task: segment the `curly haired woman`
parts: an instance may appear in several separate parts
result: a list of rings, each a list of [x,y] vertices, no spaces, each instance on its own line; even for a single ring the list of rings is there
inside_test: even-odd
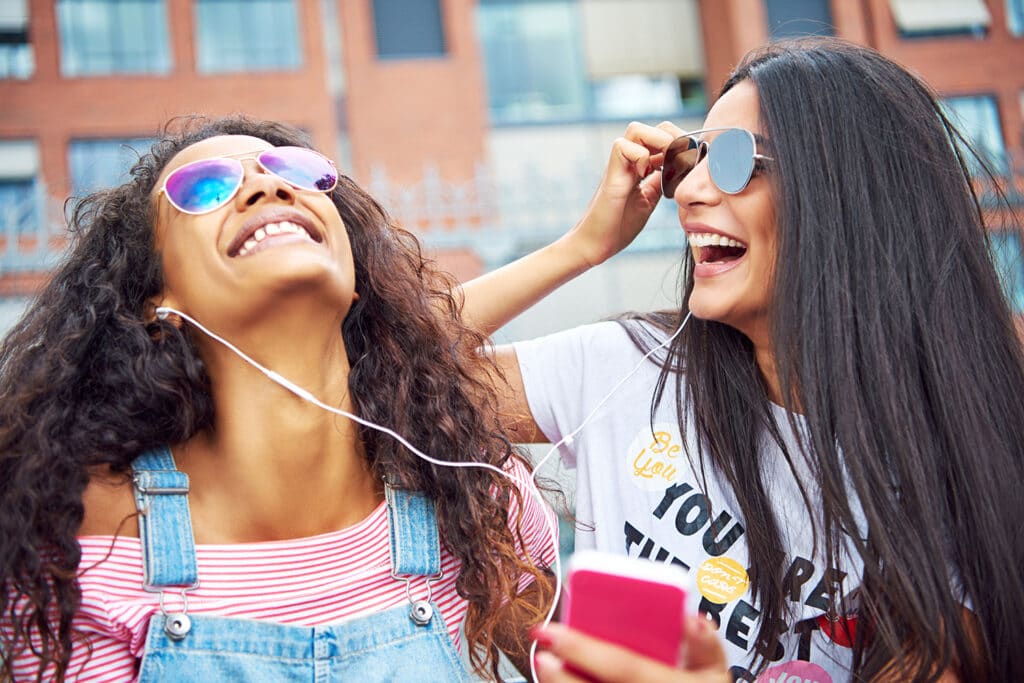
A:
[[[74,209],[74,241],[66,260],[0,348],[0,633],[4,675],[19,680],[461,680],[468,676],[458,651],[461,626],[474,671],[497,678],[499,649],[526,668],[526,629],[542,617],[550,601],[550,579],[544,568],[555,555],[543,506],[501,473],[478,468],[448,469],[419,459],[392,437],[321,409],[275,383],[206,331],[218,335],[324,403],[394,430],[423,452],[447,461],[482,461],[525,481],[529,473],[499,426],[492,391],[478,381],[482,338],[462,325],[447,282],[428,267],[413,236],[390,225],[381,207],[310,147],[301,133],[283,125],[231,118],[187,126],[161,140],[133,167],[129,183],[89,196]]]

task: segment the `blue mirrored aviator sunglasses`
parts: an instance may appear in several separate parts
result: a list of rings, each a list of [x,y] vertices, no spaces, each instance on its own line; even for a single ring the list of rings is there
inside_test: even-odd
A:
[[[751,131],[741,128],[711,128],[694,131],[676,139],[666,148],[662,170],[662,192],[665,197],[672,199],[679,184],[704,158],[708,158],[710,177],[718,189],[727,194],[737,194],[745,189],[759,163],[774,160],[757,152],[755,136]],[[695,134],[721,131],[711,142],[696,139]]]
[[[237,156],[254,156],[259,166],[267,172],[280,178],[297,189],[328,193],[337,186],[339,175],[334,163],[326,157],[313,150],[301,147],[284,146],[271,148],[260,152],[204,159],[185,164],[168,174],[160,191],[176,209],[184,213],[196,215],[212,212],[228,203],[241,188],[244,177],[244,168]]]

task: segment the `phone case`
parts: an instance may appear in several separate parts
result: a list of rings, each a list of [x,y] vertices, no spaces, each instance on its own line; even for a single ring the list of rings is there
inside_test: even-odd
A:
[[[573,555],[569,561],[562,613],[563,623],[599,639],[610,641],[672,666],[677,666],[684,625],[683,619],[689,576],[683,569],[671,565],[592,551],[583,551]]]

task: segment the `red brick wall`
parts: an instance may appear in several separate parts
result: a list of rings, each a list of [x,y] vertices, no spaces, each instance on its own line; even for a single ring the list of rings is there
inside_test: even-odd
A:
[[[444,179],[463,180],[471,177],[484,152],[487,124],[487,109],[481,53],[477,38],[475,20],[475,0],[441,0],[446,55],[442,57],[399,60],[377,58],[371,0],[343,0],[339,5],[346,71],[346,113],[355,178],[366,179],[374,165],[384,165],[390,178],[399,182],[420,180],[424,163],[435,164]]]
[[[1020,93],[1024,88],[1024,38],[1010,36],[1006,24],[1004,0],[988,0],[987,5],[993,19],[986,38],[981,40],[971,36],[918,39],[903,39],[899,37],[887,0],[867,0],[875,20],[877,49],[920,75],[942,95],[992,95],[997,97],[1004,137],[1008,149],[1016,153],[1018,162],[1024,162],[1021,156],[1022,138],[1022,119]],[[833,5],[842,4],[842,0],[833,0]]]
[[[1011,36],[1006,29],[1005,5],[1003,0],[987,0],[992,22],[987,37],[980,40],[970,36],[910,39],[901,38],[895,25],[888,0],[831,0],[832,17],[840,37],[873,47],[920,75],[942,95],[966,95],[989,94],[997,97],[1006,147],[1016,156],[1018,163],[1024,163],[1022,148],[1022,119],[1020,94],[1024,87],[1024,38]],[[700,0],[707,69],[708,96],[712,98],[730,70],[747,50],[768,40],[764,0]]]
[[[173,62],[171,72],[165,76],[139,75],[61,78],[59,65],[59,38],[53,0],[30,0],[30,35],[37,67],[30,81],[0,80],[0,138],[35,138],[40,148],[42,176],[52,194],[60,199],[70,192],[66,149],[71,138],[126,137],[151,134],[171,116],[192,113],[216,115],[238,112],[299,125],[310,132],[321,149],[334,150],[336,137],[333,108],[327,93],[321,23],[317,2],[298,2],[304,65],[301,71],[233,74],[208,76],[195,73],[193,34],[194,13],[192,0],[167,0],[170,45]]]

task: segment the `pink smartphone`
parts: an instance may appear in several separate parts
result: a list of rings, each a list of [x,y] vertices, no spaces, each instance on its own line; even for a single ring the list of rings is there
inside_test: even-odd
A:
[[[684,628],[684,616],[689,576],[682,568],[667,564],[594,551],[579,551],[569,559],[561,616],[563,623],[594,637],[612,642],[672,666],[677,666]]]

